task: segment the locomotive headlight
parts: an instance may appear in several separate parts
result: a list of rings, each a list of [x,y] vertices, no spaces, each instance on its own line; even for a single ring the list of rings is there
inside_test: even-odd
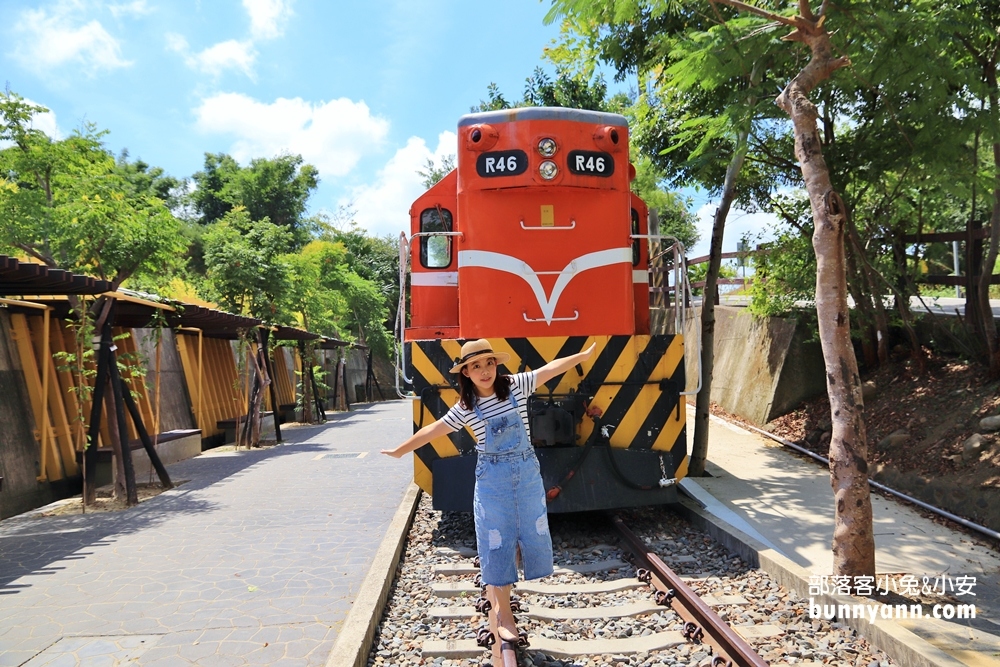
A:
[[[539,141],[537,148],[540,155],[544,157],[551,157],[556,153],[557,145],[553,139],[549,138],[544,138]]]
[[[546,160],[539,165],[539,173],[542,178],[546,180],[552,180],[558,174],[558,167],[552,160]]]

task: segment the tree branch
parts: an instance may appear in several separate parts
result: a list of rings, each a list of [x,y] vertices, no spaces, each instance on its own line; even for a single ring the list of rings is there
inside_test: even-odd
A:
[[[773,199],[772,204],[778,211],[782,218],[784,218],[788,223],[794,227],[805,237],[809,237],[811,234],[806,232],[802,225],[782,207],[779,201]]]
[[[815,21],[815,17],[812,11],[809,0],[799,0],[799,14],[804,18],[810,21]]]
[[[739,0],[709,0],[713,5],[716,1],[736,9],[751,13],[792,27],[797,27],[795,20],[789,17],[787,17],[750,5]]]
[[[15,243],[14,245],[32,257],[41,261],[49,268],[58,268],[57,263],[52,258],[45,255],[40,252],[32,246],[24,243]]]

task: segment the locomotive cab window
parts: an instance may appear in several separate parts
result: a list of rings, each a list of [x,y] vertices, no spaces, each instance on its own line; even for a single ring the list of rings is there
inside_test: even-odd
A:
[[[446,268],[451,264],[452,246],[452,239],[448,236],[425,236],[420,238],[420,261],[423,268],[436,269]],[[420,232],[424,233],[433,232],[451,232],[453,228],[452,214],[449,210],[440,208],[433,208],[422,211],[420,218]]]
[[[642,239],[635,238],[632,243],[632,266],[638,266],[641,259],[641,248],[640,243]],[[639,217],[638,211],[632,207],[631,212],[631,232],[634,236],[640,234]]]

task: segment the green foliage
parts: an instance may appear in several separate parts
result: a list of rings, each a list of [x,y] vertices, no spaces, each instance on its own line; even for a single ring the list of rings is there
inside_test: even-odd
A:
[[[425,163],[424,169],[417,172],[422,177],[422,184],[425,189],[429,189],[441,180],[456,167],[456,156],[453,154],[444,156],[441,161],[440,165],[437,165],[433,159],[428,158]]]
[[[248,167],[241,167],[230,155],[221,154],[206,154],[204,170],[192,175],[197,188],[190,195],[195,208],[201,215],[200,222],[205,225],[218,221],[237,206],[242,206],[254,221],[267,219],[273,224],[287,228],[291,233],[291,247],[299,248],[309,241],[311,231],[304,217],[309,196],[318,184],[318,171],[311,165],[305,164],[300,155],[284,155],[273,158],[254,158]]]
[[[399,251],[398,240],[390,235],[377,237],[368,235],[355,224],[345,228],[327,230],[322,239],[340,243],[347,249],[346,263],[350,270],[375,285],[384,298],[388,311],[385,321],[390,330],[395,318],[399,300]]]
[[[754,261],[755,271],[749,291],[751,298],[749,309],[756,316],[772,316],[785,314],[794,309],[796,301],[810,301],[814,299],[816,274],[815,256],[811,250],[810,238],[797,233],[782,233],[776,241],[766,244],[761,248],[769,252],[756,255]]]
[[[574,108],[601,111],[608,111],[607,86],[600,75],[587,76],[571,73],[567,68],[557,68],[555,81],[539,66],[526,80],[525,90],[521,99],[511,103],[504,97],[495,83],[489,83],[487,90],[487,100],[481,100],[479,104],[471,108],[472,113],[499,110],[517,107],[536,107],[541,106]]]
[[[689,280],[692,284],[706,281],[709,264],[707,261],[689,267],[688,272]],[[718,278],[733,278],[737,277],[737,270],[728,264],[722,263],[720,266]],[[704,289],[693,287],[691,292],[698,297],[703,294]]]
[[[690,210],[690,200],[683,199],[677,194],[666,190],[664,175],[646,155],[638,153],[633,163],[636,169],[636,177],[631,184],[632,191],[645,201],[650,210],[656,210],[659,221],[659,234],[667,236],[671,236],[679,240],[687,248],[693,247],[699,240],[696,217]]]
[[[180,224],[157,194],[164,178],[161,171],[153,175],[145,163],[129,163],[126,154],[117,162],[102,144],[103,133],[88,125],[65,140],[56,141],[29,127],[31,116],[46,109],[26,103],[19,95],[8,91],[0,95],[0,138],[14,143],[0,152],[0,243],[44,261],[48,265],[98,276],[117,285],[134,275],[164,279],[177,264],[176,258],[183,249],[176,235]]]
[[[206,230],[204,237],[209,296],[218,302],[225,310],[279,324],[289,324],[289,317],[279,308],[290,290],[291,268],[286,252],[292,240],[289,229],[272,224],[268,220],[254,221],[246,209],[238,205]]]
[[[292,267],[292,288],[289,292],[289,299],[292,310],[300,315],[303,324],[312,331],[334,337],[367,344],[378,354],[388,358],[392,348],[392,338],[385,326],[388,315],[385,296],[377,282],[363,277],[352,268],[353,254],[342,241],[316,240],[307,245],[300,253],[287,257]],[[351,240],[368,239],[356,231]]]

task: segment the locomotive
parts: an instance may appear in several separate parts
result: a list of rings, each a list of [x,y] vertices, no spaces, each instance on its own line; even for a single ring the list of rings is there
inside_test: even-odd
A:
[[[628,187],[636,172],[629,160],[628,120],[618,114],[562,108],[535,107],[476,113],[459,118],[457,167],[417,199],[410,209],[410,234],[400,239],[401,286],[410,265],[409,322],[403,288],[397,325],[399,377],[412,388],[413,408],[414,431],[442,417],[459,398],[457,380],[450,372],[464,340],[485,338],[512,357],[499,372],[528,371],[597,343],[597,353],[585,363],[539,387],[529,402],[530,435],[538,459],[551,513],[585,511],[676,502],[676,484],[687,472],[684,338],[680,327],[672,334],[650,334],[649,240],[661,238],[650,227],[647,205]],[[463,428],[414,451],[414,481],[432,497],[435,509],[471,512],[476,458],[474,436]]]

